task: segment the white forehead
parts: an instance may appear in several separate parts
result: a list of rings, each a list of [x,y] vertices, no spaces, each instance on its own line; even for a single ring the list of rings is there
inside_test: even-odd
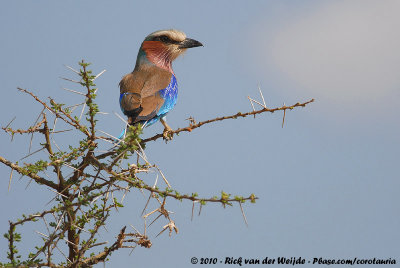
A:
[[[165,35],[169,37],[172,40],[180,42],[186,39],[186,35],[184,32],[174,29],[171,29],[167,30],[162,30],[154,32],[147,36],[145,40],[148,40],[154,37],[159,36]]]

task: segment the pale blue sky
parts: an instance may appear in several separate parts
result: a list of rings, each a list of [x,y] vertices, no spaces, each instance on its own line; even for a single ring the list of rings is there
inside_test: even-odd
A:
[[[262,89],[268,105],[273,107],[316,98],[316,102],[307,107],[287,112],[285,128],[281,128],[282,113],[266,114],[253,119],[241,119],[205,126],[190,133],[184,133],[167,144],[161,142],[149,143],[146,152],[151,161],[158,164],[173,186],[183,193],[197,192],[202,196],[213,196],[223,190],[230,193],[247,195],[253,192],[260,198],[256,204],[244,206],[250,227],[245,226],[238,206],[224,209],[220,206],[209,204],[203,208],[202,215],[190,221],[192,203],[170,201],[170,209],[175,211],[174,218],[180,231],[178,235],[154,237],[166,222],[161,221],[148,230],[154,246],[150,250],[138,248],[129,257],[129,250],[122,250],[112,255],[108,267],[191,267],[190,257],[237,257],[258,258],[286,256],[337,258],[396,258],[400,263],[400,204],[399,160],[400,136],[398,101],[400,96],[399,1],[159,1],[3,1],[0,10],[0,76],[4,97],[0,99],[1,127],[17,116],[13,127],[24,128],[34,121],[41,108],[27,96],[17,92],[17,86],[29,89],[44,98],[51,96],[65,103],[74,103],[78,99],[60,88],[74,86],[58,77],[74,77],[62,64],[73,66],[82,58],[93,63],[94,72],[107,71],[97,82],[100,110],[106,112],[118,111],[118,83],[122,76],[133,69],[139,45],[147,34],[159,29],[176,28],[185,31],[188,36],[202,42],[204,47],[192,49],[173,64],[180,88],[178,104],[167,118],[172,128],[187,126],[186,118],[193,116],[197,121],[252,110],[246,96],[258,97],[258,83]],[[54,193],[32,185],[25,190],[28,180],[15,175],[8,194],[9,169],[0,165],[1,183],[0,206],[1,212],[0,229],[3,234],[8,229],[8,220],[43,209]],[[135,190],[125,200],[125,206],[110,224],[104,239],[111,241],[121,227],[132,224],[141,229],[140,213],[147,199]],[[28,142],[18,136],[10,145],[8,134],[2,134],[0,138],[1,155],[16,161],[26,154]],[[99,129],[118,135],[123,124],[111,114],[99,121]],[[27,245],[39,238],[32,230],[45,230],[43,226],[35,226],[23,233]],[[145,137],[162,130],[161,123],[145,130]],[[1,262],[5,260],[6,239],[0,239]],[[73,143],[75,138],[66,135],[58,142]]]

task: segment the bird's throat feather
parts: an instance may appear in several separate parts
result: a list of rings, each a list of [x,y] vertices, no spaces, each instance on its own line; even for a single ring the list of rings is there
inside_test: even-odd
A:
[[[165,45],[158,41],[144,41],[141,48],[145,52],[147,59],[158,67],[167,70],[172,73],[173,73],[172,66],[172,56],[170,51]]]

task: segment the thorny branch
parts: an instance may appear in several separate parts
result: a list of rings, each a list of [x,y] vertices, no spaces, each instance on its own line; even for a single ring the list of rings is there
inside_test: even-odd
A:
[[[236,119],[242,117],[247,117],[252,115],[255,116],[255,115],[267,112],[273,113],[276,111],[282,111],[291,110],[297,107],[304,107],[308,104],[314,102],[314,99],[312,99],[308,101],[303,103],[297,103],[293,105],[289,106],[285,106],[269,109],[271,108],[264,108],[259,110],[255,110],[251,112],[243,113],[240,112],[233,115],[220,117],[200,122],[195,124],[191,123],[188,127],[182,128],[172,131],[172,134],[178,134],[181,132],[185,132],[183,131],[189,132],[206,124],[229,119]],[[141,142],[146,143],[150,141],[154,141],[158,139],[163,137],[163,135],[162,134],[158,134],[154,136],[143,140]],[[191,118],[191,119],[193,123],[193,119]]]
[[[144,151],[146,143],[163,137],[162,133],[143,140],[139,136],[143,130],[139,127],[130,127],[122,141],[96,128],[97,115],[101,114],[95,101],[97,90],[94,80],[106,71],[95,75],[87,68],[89,64],[81,61],[79,70],[66,66],[79,76],[81,80],[64,79],[83,87],[87,93],[73,90],[67,91],[84,96],[85,102],[67,107],[51,98],[48,103],[26,89],[17,88],[29,95],[42,106],[42,110],[34,124],[27,129],[15,129],[11,127],[13,120],[1,129],[13,137],[17,134],[26,134],[31,136],[31,144],[33,135],[41,136],[40,148],[20,159],[36,159],[26,163],[13,162],[0,155],[0,162],[11,169],[9,183],[11,183],[14,171],[29,178],[40,185],[45,185],[56,194],[50,201],[51,207],[35,214],[28,215],[9,223],[9,229],[4,236],[8,241],[8,265],[23,267],[91,267],[95,264],[106,261],[114,251],[124,248],[133,249],[138,245],[149,249],[152,244],[146,232],[147,228],[160,218],[164,218],[167,222],[156,236],[161,235],[165,230],[169,230],[169,234],[178,233],[178,229],[167,208],[167,200],[186,200],[193,203],[192,214],[196,203],[200,205],[199,216],[204,203],[219,203],[224,206],[238,204],[244,219],[247,224],[242,204],[248,201],[254,203],[257,198],[253,193],[247,197],[233,196],[222,191],[219,197],[199,198],[197,193],[183,194],[172,188],[162,172],[157,166],[149,162]],[[135,227],[135,233],[126,233],[126,227],[122,228],[111,246],[99,250],[99,246],[108,245],[106,241],[98,242],[101,227],[106,228],[108,219],[112,217],[112,213],[122,207],[122,203],[126,194],[135,189],[148,192],[149,196],[142,213],[153,203],[157,204],[155,209],[143,216],[145,228],[144,234],[139,233]],[[254,111],[216,118],[196,123],[192,117],[188,127],[176,129],[173,133],[188,132],[207,124],[219,121],[251,116],[267,112],[284,111],[306,106],[315,100],[274,108],[268,108],[260,90],[263,103],[250,99]],[[18,254],[17,243],[21,241],[21,234],[16,231],[22,224],[37,222],[41,218],[47,232],[35,231],[43,241],[24,259]],[[77,134],[83,136],[78,145],[57,144],[54,138],[65,130],[55,131],[56,122],[59,118],[66,127],[72,126]],[[164,190],[158,183],[158,175],[153,186],[149,184],[144,174],[156,172],[164,179]],[[105,140],[113,144],[107,151],[99,143]],[[147,227],[145,219],[155,214],[153,221]],[[137,154],[136,163],[130,163],[130,156]],[[83,104],[82,109],[77,115],[74,109]],[[259,110],[254,110],[254,103],[262,106]],[[97,131],[104,133],[107,137],[96,135]]]
[[[34,180],[39,184],[43,184],[55,189],[57,188],[57,185],[51,181],[47,180],[42,177],[38,176],[36,173],[27,171],[26,169],[6,159],[1,156],[0,157],[0,162],[10,167],[11,169],[16,171],[22,175],[24,175],[29,177]]]

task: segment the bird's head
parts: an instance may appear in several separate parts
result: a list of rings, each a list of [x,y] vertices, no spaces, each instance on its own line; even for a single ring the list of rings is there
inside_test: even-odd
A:
[[[157,31],[152,33],[146,37],[142,44],[139,52],[139,56],[144,53],[148,61],[149,61],[159,67],[168,70],[172,72],[172,61],[176,59],[180,55],[184,53],[188,48],[203,46],[200,42],[193,39],[187,38],[185,33],[177,30],[172,29],[170,30],[163,30]]]

